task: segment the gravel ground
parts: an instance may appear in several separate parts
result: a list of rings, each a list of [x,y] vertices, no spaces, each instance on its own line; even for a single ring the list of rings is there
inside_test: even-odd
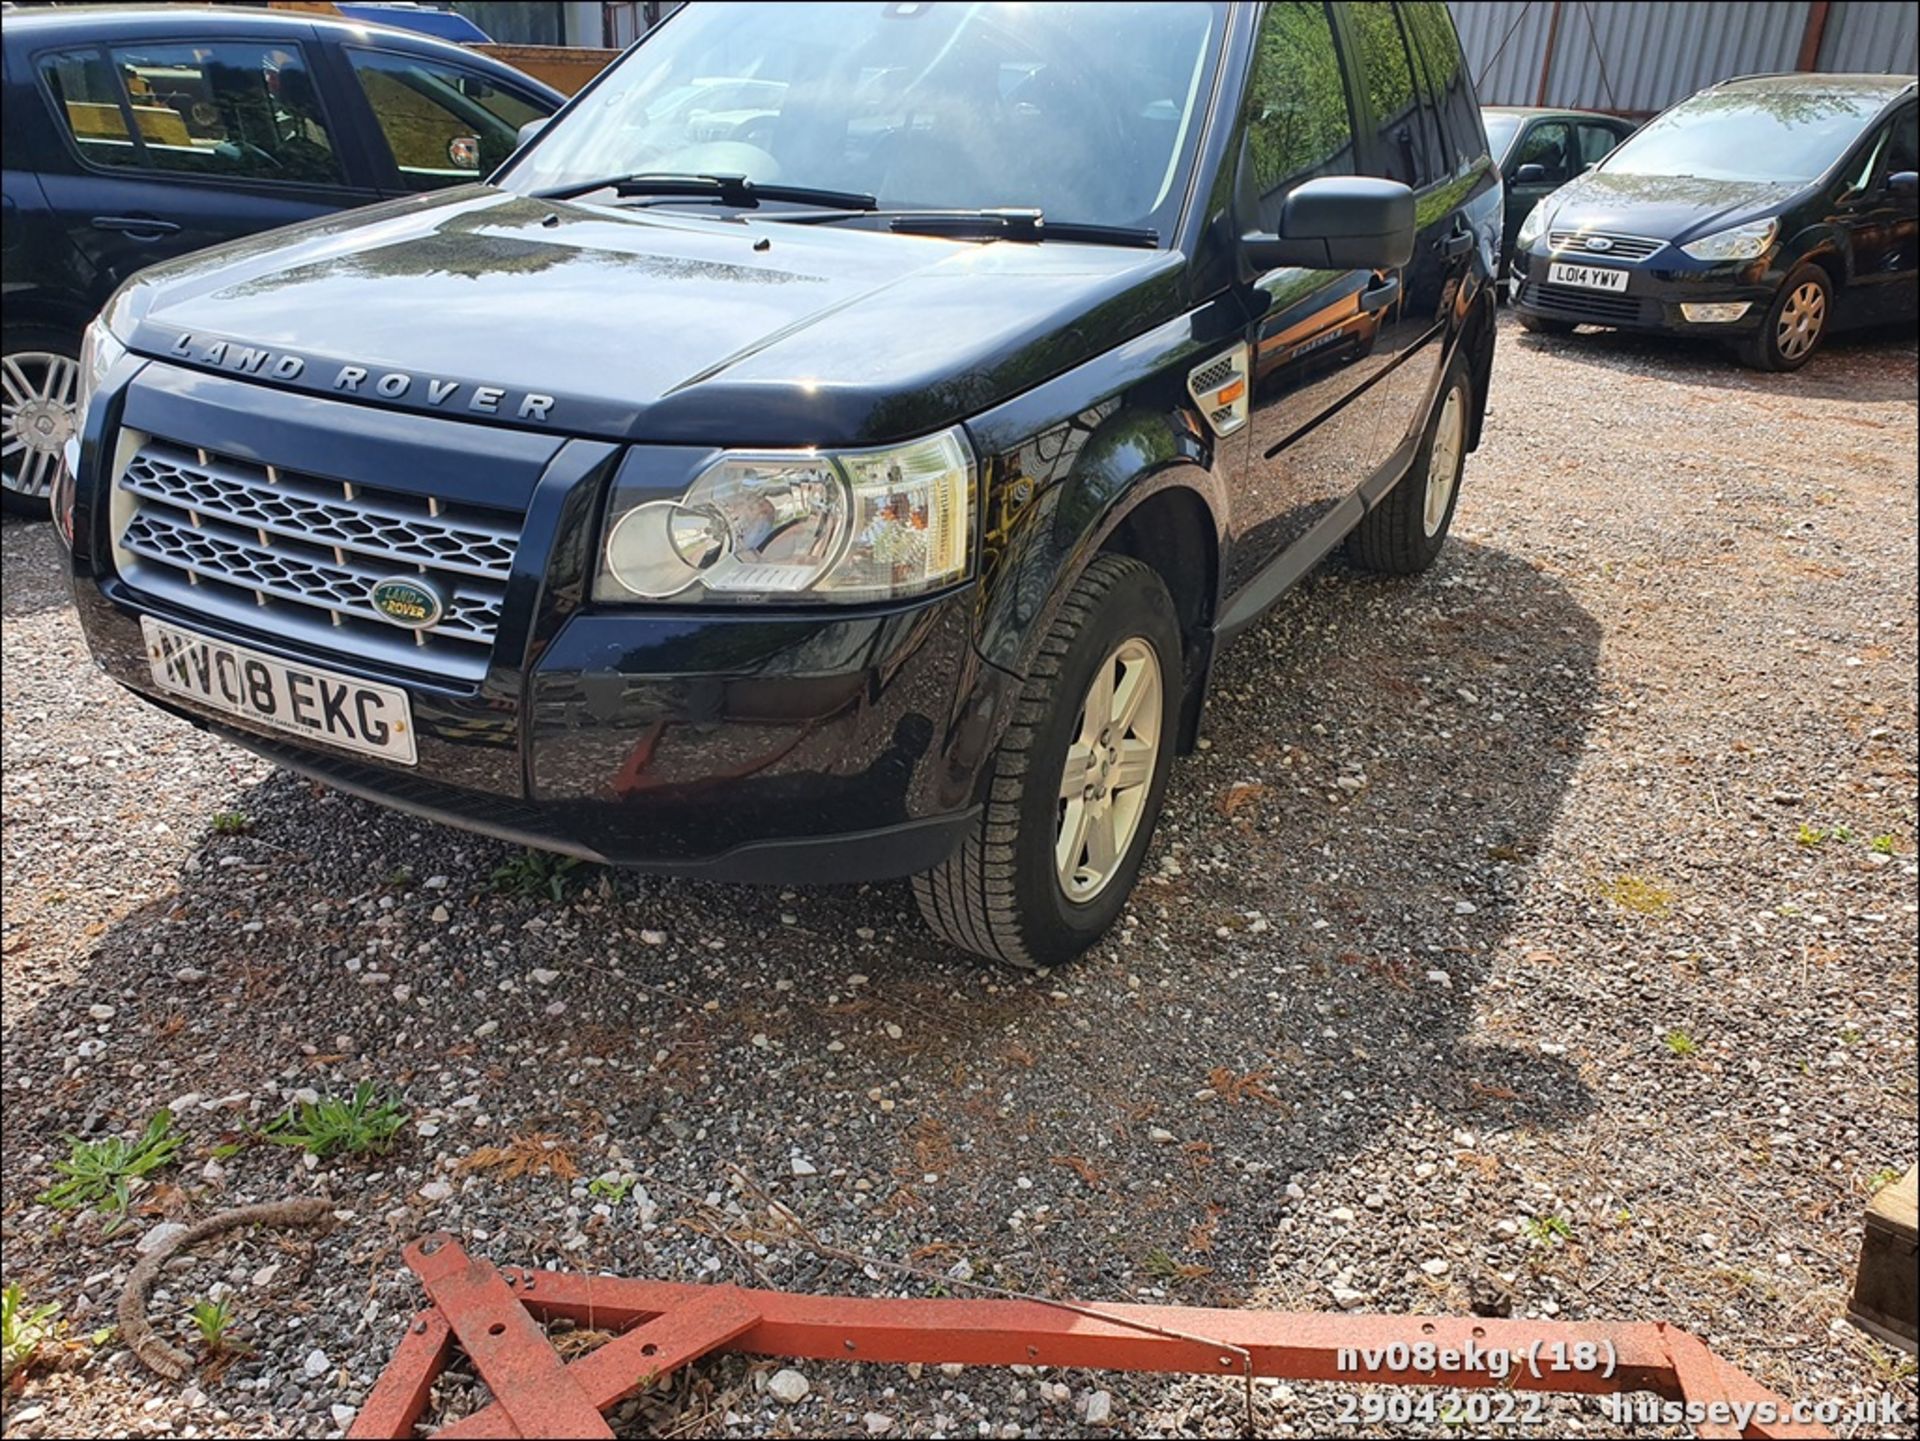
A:
[[[1606,335],[1550,341],[1503,330],[1491,421],[1442,564],[1410,584],[1327,567],[1226,656],[1203,750],[1178,766],[1149,872],[1115,941],[1055,974],[1009,975],[942,952],[919,930],[904,886],[774,893],[575,871],[564,902],[494,891],[508,848],[310,787],[129,699],[88,666],[44,525],[4,528],[4,1277],[62,1310],[66,1341],[11,1389],[8,1434],[322,1435],[349,1422],[420,1298],[396,1248],[438,1225],[498,1262],[871,1293],[926,1294],[930,1285],[813,1254],[770,1209],[777,1200],[829,1246],[1017,1289],[1096,1299],[1452,1313],[1502,1291],[1518,1315],[1675,1321],[1793,1398],[1916,1397],[1914,1363],[1841,1322],[1866,1195],[1916,1152],[1916,347],[1910,337],[1840,345],[1799,376],[1755,377],[1712,354]],[[1226,1436],[1245,1427],[1242,1395],[1222,1382],[796,1363],[809,1393],[794,1403],[779,1363],[718,1358],[622,1411],[621,1433],[1039,1435],[1089,1428]],[[141,1235],[233,1204],[321,1192],[339,1206],[330,1231],[234,1238],[166,1274],[153,1313],[184,1341],[188,1301],[229,1295],[240,1352],[173,1386],[146,1374],[104,1329]],[[37,1204],[68,1134],[131,1136],[169,1105],[187,1145],[133,1197],[133,1225]],[[246,1138],[303,1093],[344,1093],[363,1080],[391,1090],[411,1118],[386,1156],[321,1161]],[[1278,1436],[1329,1428],[1342,1392],[1263,1385],[1256,1424]],[[1608,1432],[1591,1402],[1555,1406],[1560,1428]]]

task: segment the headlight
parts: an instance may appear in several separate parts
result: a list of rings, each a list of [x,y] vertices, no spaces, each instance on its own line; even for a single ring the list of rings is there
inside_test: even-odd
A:
[[[774,599],[802,602],[875,600],[924,593],[965,577],[971,551],[974,463],[970,446],[957,427],[906,445],[877,450],[724,455],[696,478],[680,500],[614,493],[593,593],[597,600],[744,601]]]
[[[1531,246],[1542,234],[1546,226],[1546,206],[1537,202],[1523,221],[1516,238],[1516,243],[1523,248]]]
[[[1695,259],[1707,261],[1735,261],[1755,258],[1765,252],[1773,242],[1778,229],[1776,220],[1767,219],[1724,230],[1683,245],[1680,249]]]

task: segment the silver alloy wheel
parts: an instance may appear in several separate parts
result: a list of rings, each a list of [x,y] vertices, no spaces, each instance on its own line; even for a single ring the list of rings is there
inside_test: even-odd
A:
[[[1777,326],[1776,343],[1781,355],[1788,360],[1799,360],[1808,354],[1818,342],[1823,327],[1826,310],[1826,293],[1817,281],[1806,281],[1793,290],[1780,314]]]
[[[1069,747],[1059,789],[1059,819],[1056,846],[1056,870],[1063,891],[1073,903],[1089,903],[1110,884],[1136,836],[1144,814],[1159,752],[1163,706],[1161,668],[1152,646],[1138,637],[1121,642],[1095,673],[1082,706],[1077,734]]]
[[[79,368],[73,359],[56,353],[30,350],[8,354],[0,364],[0,389],[5,397],[0,406],[0,481],[7,490],[27,497],[45,497],[63,461],[63,447],[74,431]]]
[[[1433,537],[1445,522],[1458,477],[1464,445],[1464,406],[1460,386],[1449,386],[1442,403],[1430,449],[1423,518],[1425,535]]]

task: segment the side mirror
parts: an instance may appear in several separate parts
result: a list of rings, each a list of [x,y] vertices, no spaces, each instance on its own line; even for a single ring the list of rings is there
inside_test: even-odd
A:
[[[1887,188],[1890,195],[1902,198],[1911,198],[1920,193],[1920,172],[1908,170],[1893,173],[1888,177]]]
[[[516,137],[516,148],[524,147],[543,130],[549,122],[550,117],[543,117],[528,122],[519,127]]]
[[[1545,167],[1537,163],[1527,163],[1519,166],[1514,174],[1513,183],[1517,185],[1539,185],[1548,183],[1549,178]]]
[[[1415,203],[1411,188],[1399,182],[1361,176],[1336,176],[1311,179],[1294,188],[1283,202],[1278,235],[1252,233],[1241,236],[1242,253],[1256,274],[1290,265],[1318,269],[1391,269],[1406,265],[1413,254],[1415,235]]]

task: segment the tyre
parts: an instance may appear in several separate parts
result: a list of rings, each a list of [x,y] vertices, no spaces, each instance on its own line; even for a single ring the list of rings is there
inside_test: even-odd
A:
[[[1832,309],[1832,284],[1825,270],[1814,264],[1801,264],[1789,274],[1767,310],[1759,329],[1736,344],[1736,354],[1742,363],[1757,370],[1775,372],[1797,370],[1812,357],[1824,337]]]
[[[4,399],[0,411],[0,505],[9,512],[44,519],[49,515],[48,491],[63,462],[62,451],[77,422],[74,411],[79,379],[77,339],[63,331],[42,326],[7,326],[0,334],[0,385]]]
[[[1571,334],[1575,328],[1575,323],[1562,320],[1558,320],[1523,312],[1517,312],[1518,321],[1522,329],[1538,334],[1562,336]]]
[[[1387,574],[1408,575],[1424,571],[1440,553],[1449,530],[1457,502],[1465,458],[1467,429],[1472,410],[1472,383],[1463,357],[1456,354],[1449,364],[1425,435],[1407,473],[1376,508],[1369,512],[1347,538],[1349,560],[1361,568]]]
[[[913,881],[918,906],[930,929],[960,949],[1023,968],[1065,962],[1095,942],[1117,918],[1134,883],[1160,809],[1175,738],[1183,672],[1180,634],[1171,597],[1155,571],[1131,558],[1104,554],[1093,561],[1075,584],[1043,641],[993,761],[987,803],[978,826],[949,860]]]

